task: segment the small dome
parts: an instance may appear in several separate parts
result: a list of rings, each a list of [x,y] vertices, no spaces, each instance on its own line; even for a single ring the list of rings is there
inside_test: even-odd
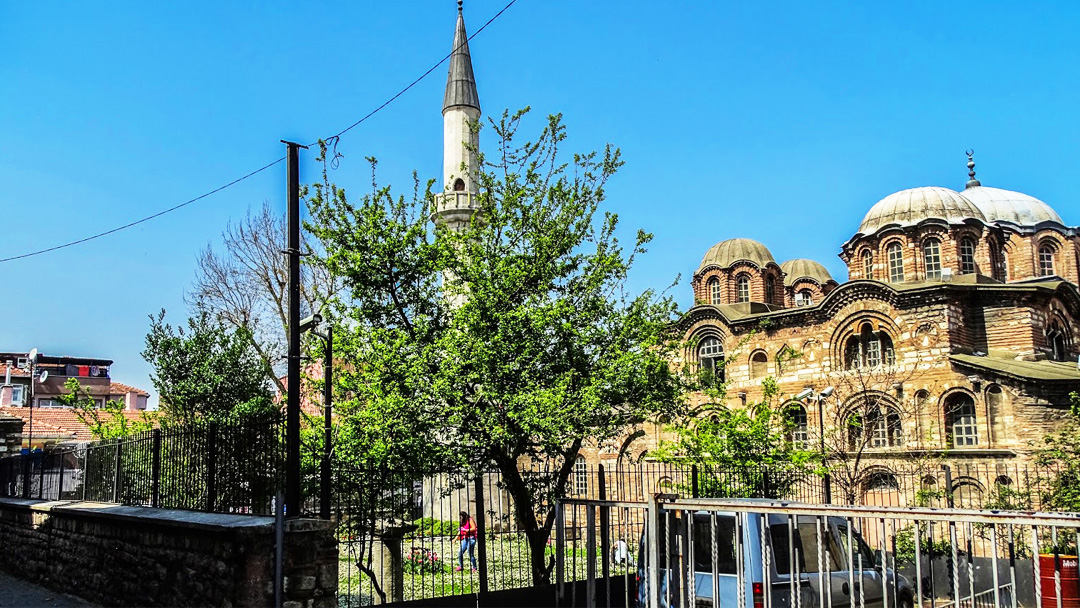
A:
[[[973,218],[986,222],[986,218],[976,205],[959,193],[947,188],[935,187],[920,187],[897,192],[886,197],[874,205],[865,216],[858,231],[863,234],[870,234],[887,225],[896,224],[902,226],[914,225],[923,220],[933,218],[945,220],[951,223]]]
[[[1007,221],[1022,226],[1032,226],[1045,221],[1052,221],[1064,225],[1062,218],[1045,202],[1023,193],[983,186],[977,186],[964,189],[963,196],[973,202],[983,213],[989,221]]]
[[[809,278],[817,282],[822,285],[833,280],[830,274],[823,265],[815,261],[807,259],[795,259],[784,262],[780,265],[785,274],[784,282],[786,286],[790,286],[800,279],[805,278]]]
[[[739,261],[748,261],[763,269],[769,262],[775,264],[775,260],[765,245],[752,239],[736,238],[723,241],[710,248],[706,253],[699,267],[699,271],[707,266],[714,265],[724,268],[729,267]]]

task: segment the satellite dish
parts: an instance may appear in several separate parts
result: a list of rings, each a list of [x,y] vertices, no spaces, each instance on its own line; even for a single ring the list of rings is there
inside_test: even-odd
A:
[[[38,354],[38,350],[35,348],[29,352],[28,357],[30,361],[36,363],[36,361]]]
[[[39,377],[39,381],[40,383],[44,383],[47,379],[49,375],[48,371],[42,371]]]

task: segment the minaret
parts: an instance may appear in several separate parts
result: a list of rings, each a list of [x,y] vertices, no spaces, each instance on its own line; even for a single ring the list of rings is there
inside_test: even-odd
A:
[[[436,223],[460,230],[468,224],[476,209],[474,196],[477,190],[474,173],[477,167],[478,134],[469,126],[480,119],[480,107],[468,44],[468,40],[462,10],[462,2],[459,0],[456,27],[442,112],[444,129],[443,193],[436,195],[433,219]]]

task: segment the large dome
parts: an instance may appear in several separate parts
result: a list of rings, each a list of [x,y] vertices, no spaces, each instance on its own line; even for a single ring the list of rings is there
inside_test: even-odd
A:
[[[970,218],[987,221],[984,215],[974,203],[959,193],[947,188],[935,187],[920,187],[897,192],[886,197],[874,205],[865,216],[858,231],[863,234],[871,234],[888,225],[910,226],[929,218],[943,219],[951,223]]]
[[[807,259],[794,259],[784,262],[780,265],[785,274],[784,282],[786,286],[790,286],[800,279],[807,278],[811,279],[822,285],[833,280],[830,274],[823,265],[815,261]]]
[[[775,264],[775,260],[765,245],[752,239],[736,238],[723,241],[715,245],[708,250],[702,260],[699,270],[712,265],[727,268],[739,261],[749,261],[761,268],[765,267],[769,262]]]
[[[1023,193],[983,186],[976,186],[965,189],[963,195],[978,207],[989,221],[1007,221],[1022,226],[1032,226],[1045,221],[1052,221],[1064,225],[1062,218],[1045,202]]]

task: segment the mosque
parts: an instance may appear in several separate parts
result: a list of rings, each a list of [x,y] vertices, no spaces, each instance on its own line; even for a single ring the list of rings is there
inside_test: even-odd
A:
[[[968,179],[962,191],[928,185],[894,193],[873,204],[839,255],[848,267],[848,278],[839,282],[818,262],[800,258],[778,263],[764,244],[745,238],[723,240],[706,251],[691,280],[695,303],[675,325],[687,345],[677,362],[727,386],[723,404],[702,393],[690,397],[700,416],[708,416],[710,407],[738,407],[762,401],[762,380],[774,378],[781,394],[774,404],[792,422],[791,440],[841,456],[856,448],[862,457],[880,462],[917,455],[941,462],[976,462],[991,467],[1003,463],[1031,462],[1042,439],[1068,416],[1070,392],[1080,390],[1077,337],[1080,333],[1080,228],[1070,227],[1050,205],[1027,194],[980,184],[968,153]],[[467,222],[475,210],[473,168],[479,135],[467,125],[480,118],[480,106],[460,6],[444,101],[444,192],[436,197],[434,220],[452,226]],[[663,424],[642,424],[617,445],[591,447],[583,452],[587,462],[641,461],[665,435]]]

